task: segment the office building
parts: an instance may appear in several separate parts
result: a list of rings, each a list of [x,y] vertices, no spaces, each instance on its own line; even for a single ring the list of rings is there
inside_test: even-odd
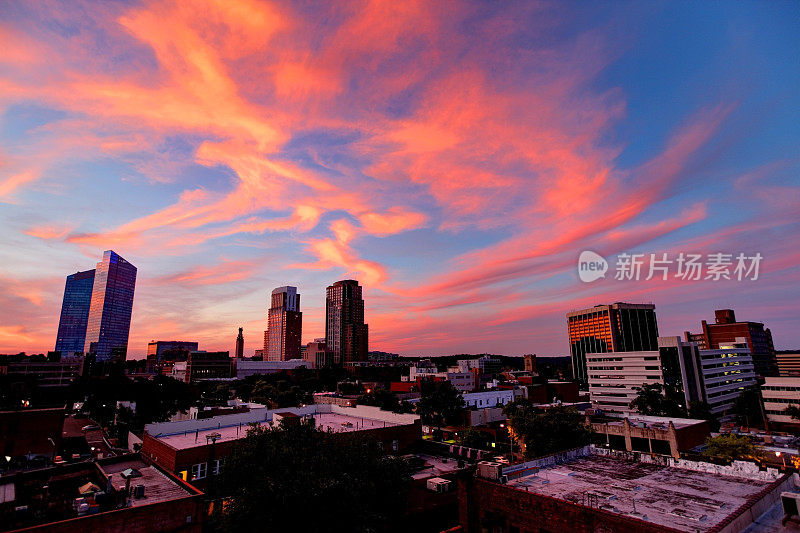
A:
[[[763,401],[764,411],[770,423],[795,426],[800,425],[800,420],[795,419],[785,413],[786,408],[792,405],[800,408],[800,377],[766,377],[763,385],[761,385],[761,393]]]
[[[243,328],[240,327],[238,331],[238,335],[236,339],[235,352],[235,357],[238,359],[243,359],[244,345]]]
[[[231,358],[228,351],[211,352],[203,351],[192,351],[185,362],[176,362],[172,369],[172,377],[186,383],[193,383],[205,380],[228,380],[236,377],[236,372],[235,359]]]
[[[368,352],[368,326],[364,321],[364,301],[362,297],[362,288],[356,280],[343,280],[335,283],[327,288],[326,307],[326,337],[327,349],[331,352],[334,365],[345,365],[352,362],[366,361]]]
[[[95,354],[97,362],[124,361],[126,357],[137,271],[136,267],[109,249],[103,253],[103,260],[96,265],[90,308],[87,325],[86,341],[84,351]]]
[[[160,371],[165,364],[181,361],[186,361],[190,352],[198,350],[198,343],[189,341],[154,341],[148,342],[146,369],[149,372]]]
[[[573,377],[582,384],[588,383],[586,353],[631,352],[657,350],[658,330],[654,304],[634,304],[618,302],[610,305],[598,305],[591,308],[567,313],[568,335],[572,359]]]
[[[67,276],[59,322],[55,351],[59,351],[66,355],[84,351],[85,340],[95,274],[95,270],[91,269]]]
[[[780,352],[776,354],[779,375],[782,377],[800,376],[800,353],[796,352]]]
[[[307,360],[301,359],[295,359],[283,361],[269,361],[257,360],[237,359],[236,364],[236,375],[237,379],[242,379],[253,375],[260,374],[264,375],[285,372],[290,373],[298,368],[302,368],[310,370],[314,368],[313,363]]]
[[[650,351],[591,353],[587,354],[590,399],[592,407],[604,411],[626,414],[632,412],[630,404],[638,395],[637,389],[647,385],[661,385],[665,395],[676,402],[681,409],[688,409],[693,402],[705,401],[715,414],[723,414],[732,407],[734,399],[746,388],[755,385],[755,376],[749,350],[743,346],[726,346],[713,350],[699,350],[695,343],[682,341],[679,337],[662,337],[657,340],[658,349]]]
[[[271,294],[271,302],[268,314],[268,327],[265,337],[265,359],[272,361],[282,361],[300,358],[301,354],[300,350],[302,329],[302,314],[300,310],[300,297],[296,287],[285,286],[274,289]]]
[[[34,379],[37,387],[49,388],[69,386],[77,377],[83,375],[84,357],[80,355],[63,356],[56,352],[51,352],[46,360],[42,360],[38,357],[27,357],[19,355],[13,356],[0,356],[0,375],[7,375],[12,382],[15,378],[22,382],[26,381],[29,377]]]
[[[635,415],[622,418],[596,417],[587,417],[587,422],[595,437],[593,441],[612,450],[663,455],[679,460],[681,452],[689,452],[694,448],[704,444],[711,435],[709,423],[704,420]]]
[[[745,342],[752,355],[756,373],[762,376],[778,376],[778,366],[771,331],[759,322],[737,321],[734,310],[730,309],[715,310],[715,324],[708,324],[704,319],[701,323],[702,332],[698,333],[685,332],[684,336],[688,340],[697,342],[700,349],[716,349],[723,345],[730,345]]]

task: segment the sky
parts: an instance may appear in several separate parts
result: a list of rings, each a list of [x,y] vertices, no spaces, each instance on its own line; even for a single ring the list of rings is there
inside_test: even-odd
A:
[[[138,267],[128,357],[142,357],[150,340],[197,340],[201,349],[233,350],[238,327],[244,327],[246,356],[262,346],[270,290],[281,285],[296,285],[301,295],[304,343],[324,335],[325,287],[340,279],[355,278],[363,285],[371,349],[418,355],[465,353],[568,355],[565,313],[583,307],[619,301],[655,303],[662,336],[694,331],[719,308],[734,308],[740,320],[762,321],[771,328],[777,349],[800,348],[800,60],[800,2],[417,2],[413,1],[277,2],[212,0],[205,2],[3,2],[0,6],[0,344],[0,354],[53,350],[66,275],[93,267],[110,248]],[[681,253],[762,255],[757,279],[662,279],[614,279],[619,253],[677,257]],[[578,255],[589,249],[610,262],[605,278],[588,283],[578,279]]]

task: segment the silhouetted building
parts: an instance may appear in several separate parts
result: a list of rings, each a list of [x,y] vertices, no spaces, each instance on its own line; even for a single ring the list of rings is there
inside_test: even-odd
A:
[[[95,274],[95,269],[83,271],[67,276],[56,341],[55,350],[67,354],[84,351],[85,340]]]
[[[568,333],[572,359],[573,375],[576,380],[584,384],[588,382],[586,353],[624,352],[657,350],[658,330],[654,304],[634,304],[618,302],[610,305],[598,305],[591,308],[567,313]]]
[[[524,360],[524,369],[526,372],[535,373],[537,372],[536,358],[536,354],[526,354],[523,356]]]
[[[203,380],[226,379],[236,378],[235,360],[231,358],[228,351],[211,352],[201,351],[194,351],[189,354],[186,364],[183,379],[187,383],[192,383]],[[177,363],[173,369],[173,371],[178,367]]]
[[[104,251],[103,260],[96,265],[91,302],[87,325],[86,342],[84,351],[94,354],[98,362],[105,362],[113,360],[124,361],[126,357],[137,271],[136,267],[112,251]]]
[[[164,364],[187,360],[189,353],[198,349],[198,342],[176,341],[152,341],[148,344],[146,369],[150,372],[160,370]]]
[[[317,338],[312,342],[308,343],[303,358],[307,361],[311,362],[314,368],[324,368],[332,365],[332,357],[327,348],[326,339],[322,338]]]
[[[283,361],[302,357],[300,349],[302,329],[302,314],[300,310],[300,296],[297,292],[297,287],[285,286],[273,290],[271,296],[271,303],[268,313],[268,327],[265,337],[265,359],[272,361]]]
[[[65,387],[69,385],[79,376],[83,374],[84,357],[80,355],[66,356],[61,356],[60,352],[49,352],[46,362],[36,357],[0,356],[0,375],[7,375],[12,380],[16,379],[23,381],[29,377],[33,378],[37,387]]]
[[[366,361],[368,352],[368,325],[364,323],[364,301],[362,295],[362,288],[356,280],[343,280],[335,283],[327,288],[326,309],[326,335],[327,349],[331,352],[334,365],[342,365],[352,362]]]
[[[771,331],[759,322],[738,322],[733,309],[723,309],[715,311],[715,324],[708,324],[704,319],[701,323],[703,332],[694,334],[687,331],[684,335],[687,341],[696,341],[701,349],[716,349],[723,345],[730,345],[736,343],[746,343],[752,355],[756,373],[762,376],[778,376],[778,366]]]
[[[236,341],[235,358],[239,359],[243,358],[244,345],[243,328],[239,327],[238,334]]]

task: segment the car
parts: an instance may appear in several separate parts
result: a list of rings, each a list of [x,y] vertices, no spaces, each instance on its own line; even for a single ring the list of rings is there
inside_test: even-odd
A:
[[[82,427],[81,430],[84,432],[99,430],[100,430],[100,426],[91,424]]]

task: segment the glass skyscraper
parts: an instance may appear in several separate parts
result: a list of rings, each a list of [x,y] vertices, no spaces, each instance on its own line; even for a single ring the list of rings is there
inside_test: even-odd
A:
[[[63,354],[78,352],[83,352],[86,336],[86,332],[95,274],[95,270],[91,269],[67,276],[55,348]]]
[[[97,361],[125,360],[127,349],[137,269],[130,263],[111,250],[104,252],[102,261],[96,267],[86,332],[85,352],[95,354]]]

